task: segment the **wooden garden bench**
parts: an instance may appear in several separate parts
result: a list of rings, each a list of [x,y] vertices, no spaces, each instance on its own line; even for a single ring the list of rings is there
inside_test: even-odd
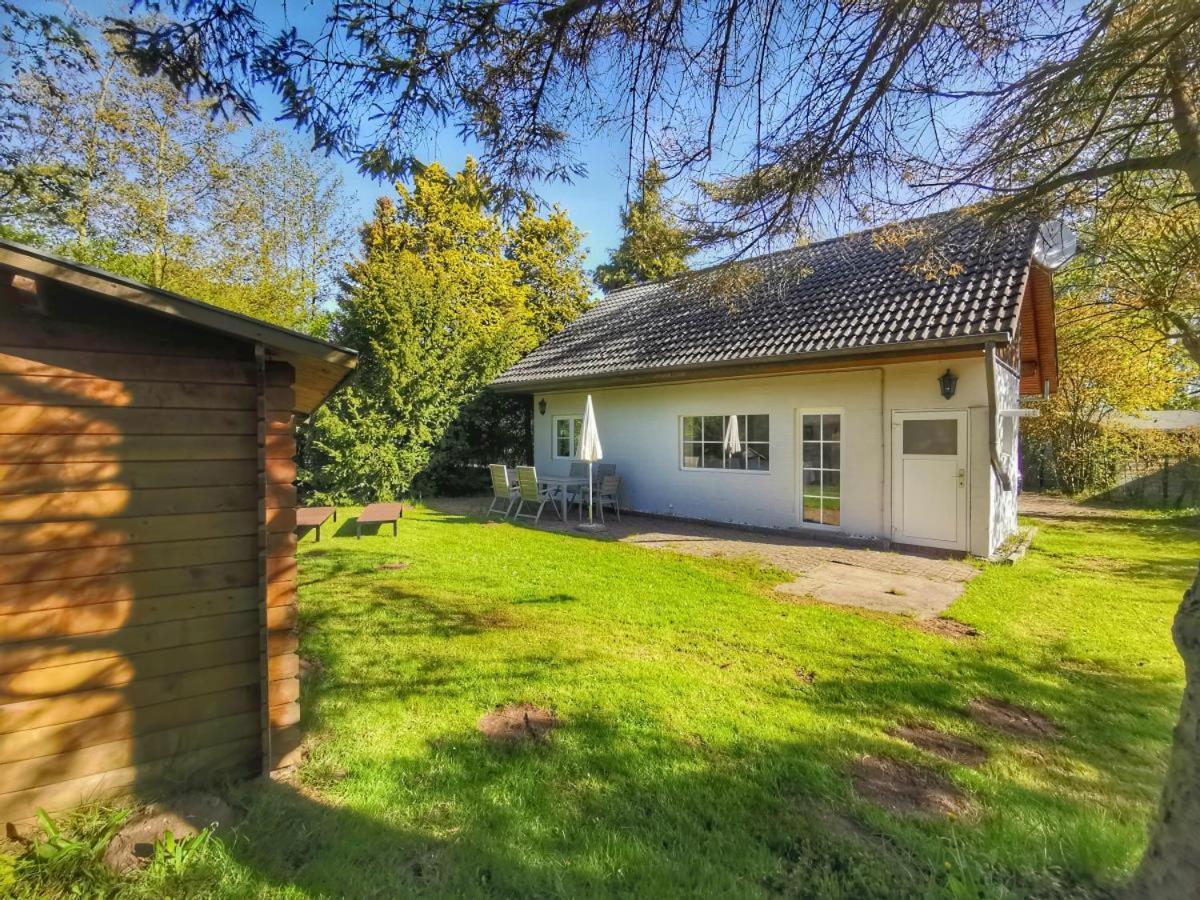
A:
[[[318,507],[304,507],[296,510],[296,528],[316,528],[316,542],[321,540],[321,526],[332,517],[333,521],[337,522],[337,511],[335,507],[322,506]]]
[[[388,502],[386,503],[374,503],[367,506],[358,517],[356,523],[356,538],[361,536],[361,525],[366,524],[376,524],[392,522],[394,536],[398,536],[398,519],[403,516],[403,505],[398,502]]]

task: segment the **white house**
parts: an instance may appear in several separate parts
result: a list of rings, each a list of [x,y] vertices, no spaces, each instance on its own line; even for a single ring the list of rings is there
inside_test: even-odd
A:
[[[958,211],[894,227],[870,231],[612,292],[571,325],[500,376],[493,389],[532,394],[536,467],[543,474],[566,474],[576,451],[585,398],[592,394],[606,462],[614,463],[622,479],[621,506],[639,512],[920,545],[988,555],[1016,528],[1017,434],[1021,397],[1055,390],[1057,378],[1051,266],[1062,261],[1061,251],[1035,223],[995,225]],[[726,437],[731,415],[739,419],[736,445]]]

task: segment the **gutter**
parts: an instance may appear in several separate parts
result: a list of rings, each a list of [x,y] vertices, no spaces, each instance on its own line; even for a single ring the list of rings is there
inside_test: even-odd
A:
[[[1012,481],[1002,462],[1000,454],[998,426],[999,408],[996,377],[996,344],[990,341],[985,348],[985,359],[986,379],[989,407],[988,415],[989,433],[989,449],[991,466],[999,481],[1002,489],[1006,492],[1013,490]]]

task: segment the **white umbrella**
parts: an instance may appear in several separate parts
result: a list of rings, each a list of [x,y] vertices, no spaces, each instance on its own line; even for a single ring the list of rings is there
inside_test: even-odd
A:
[[[728,416],[728,421],[724,436],[724,449],[728,457],[742,452],[742,446],[739,433],[738,418],[736,415]]]
[[[586,401],[580,444],[579,459],[588,463],[589,493],[589,524],[593,523],[592,464],[604,458],[596,423],[591,395],[589,394]]]

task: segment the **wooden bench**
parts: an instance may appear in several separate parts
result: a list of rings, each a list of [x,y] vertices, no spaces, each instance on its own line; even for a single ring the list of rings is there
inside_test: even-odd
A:
[[[398,502],[388,502],[386,503],[374,503],[367,506],[356,520],[356,538],[361,537],[361,525],[366,524],[378,524],[392,522],[394,536],[398,536],[398,519],[403,516],[403,505]]]
[[[321,540],[321,526],[332,517],[333,521],[337,522],[337,512],[335,507],[320,506],[322,507],[304,507],[296,510],[296,524],[297,530],[301,528],[316,528],[316,542]]]

